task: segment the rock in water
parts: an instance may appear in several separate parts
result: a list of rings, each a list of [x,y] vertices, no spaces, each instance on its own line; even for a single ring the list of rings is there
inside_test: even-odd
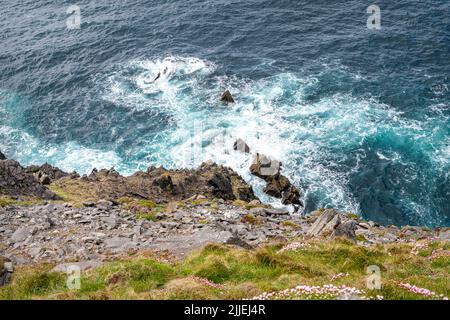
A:
[[[280,174],[276,174],[276,175],[266,178],[267,184],[263,191],[267,194],[276,198],[282,198],[283,192],[288,190],[291,186],[291,184],[288,178]]]
[[[303,206],[298,189],[292,185],[288,178],[280,174],[281,166],[281,161],[273,160],[266,156],[258,153],[257,154],[250,168],[252,174],[265,180],[267,183],[263,191],[267,194],[274,197],[282,199],[282,204],[286,205],[293,204],[297,212],[299,206]]]
[[[0,151],[0,160],[6,160],[7,159],[5,155]]]
[[[235,102],[229,90],[226,90],[223,94],[221,98],[221,102],[222,101],[229,103],[233,103]]]
[[[250,152],[250,148],[249,147],[245,142],[245,141],[239,138],[239,139],[236,140],[233,145],[233,149],[239,151],[246,153],[248,153]]]
[[[281,162],[276,160],[272,160],[268,157],[264,155],[257,153],[255,158],[251,166],[250,165],[250,170],[252,174],[261,178],[265,180],[280,173],[281,166]]]
[[[303,203],[300,199],[300,194],[298,190],[295,186],[291,185],[282,194],[282,199],[281,201],[283,205],[287,205],[291,204],[296,205],[303,207]]]

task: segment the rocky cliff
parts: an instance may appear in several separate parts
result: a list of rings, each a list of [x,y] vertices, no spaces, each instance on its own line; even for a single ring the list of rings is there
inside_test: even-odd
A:
[[[93,170],[91,174],[83,176],[73,173],[69,174],[49,165],[24,167],[12,160],[0,160],[0,255],[4,265],[0,280],[4,284],[11,279],[13,266],[32,265],[45,262],[52,264],[53,271],[64,271],[68,264],[75,264],[82,269],[96,268],[108,261],[122,259],[131,253],[150,252],[167,257],[171,260],[179,261],[208,244],[213,243],[236,247],[252,251],[271,243],[288,246],[299,239],[306,241],[321,239],[328,241],[343,239],[363,248],[400,243],[412,243],[433,239],[446,242],[450,237],[449,228],[430,229],[417,227],[382,226],[370,221],[364,221],[354,214],[339,212],[333,209],[321,209],[309,215],[291,214],[286,210],[273,208],[261,203],[254,194],[252,188],[232,169],[211,163],[205,163],[195,170],[168,170],[161,168],[151,167],[127,177],[122,176],[113,169]],[[276,180],[282,179],[278,169],[265,177],[260,167],[254,169],[271,185]]]

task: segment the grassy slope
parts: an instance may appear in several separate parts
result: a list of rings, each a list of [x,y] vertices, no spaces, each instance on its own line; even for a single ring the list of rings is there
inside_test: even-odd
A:
[[[154,256],[132,256],[124,260],[106,263],[100,268],[82,273],[81,290],[75,291],[66,288],[66,274],[50,273],[52,265],[40,265],[17,268],[11,284],[0,289],[0,299],[195,299],[237,299],[250,298],[265,292],[277,291],[301,285],[320,285],[330,284],[351,286],[365,291],[366,296],[371,297],[382,295],[386,299],[425,299],[423,295],[416,294],[398,286],[399,282],[412,284],[448,296],[450,292],[449,284],[450,260],[448,256],[432,258],[432,253],[439,249],[448,253],[450,245],[438,242],[432,242],[414,254],[412,244],[393,244],[368,248],[357,246],[343,240],[326,241],[314,240],[301,240],[308,245],[301,249],[279,252],[281,245],[269,245],[253,250],[238,249],[233,247],[212,244],[193,254],[183,261],[175,263],[160,262]],[[367,290],[366,285],[366,269],[370,264],[381,267],[382,290]],[[331,280],[333,276],[343,272],[344,276]],[[312,298],[309,296],[298,296],[294,298]]]

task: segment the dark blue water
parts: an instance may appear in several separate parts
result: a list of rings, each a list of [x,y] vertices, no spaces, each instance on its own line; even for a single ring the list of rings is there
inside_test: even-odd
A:
[[[426,0],[375,1],[381,7],[381,30],[369,30],[366,26],[368,2],[362,1],[224,1],[76,1],[81,10],[81,29],[66,29],[67,9],[73,1],[1,0],[0,29],[0,150],[25,164],[47,161],[64,169],[84,173],[95,167],[113,167],[126,174],[153,164],[171,168],[195,166],[208,158],[233,167],[252,183],[263,198],[260,181],[250,176],[247,169],[251,159],[230,150],[235,137],[244,138],[252,148],[282,160],[285,172],[303,192],[307,213],[319,207],[332,207],[355,212],[382,223],[450,226],[450,91],[450,1]],[[237,101],[236,105],[226,106],[218,102],[218,97],[228,87]],[[167,67],[167,72],[153,84],[152,79]]]

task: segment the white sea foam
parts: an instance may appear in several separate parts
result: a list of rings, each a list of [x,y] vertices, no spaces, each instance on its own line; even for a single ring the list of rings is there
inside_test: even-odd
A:
[[[421,123],[403,118],[401,113],[374,100],[358,100],[350,96],[340,95],[329,96],[313,103],[307,103],[303,97],[306,88],[317,83],[316,77],[303,78],[291,73],[284,73],[256,81],[236,77],[210,76],[215,69],[215,64],[195,58],[170,57],[165,59],[132,62],[125,68],[135,68],[139,71],[132,76],[124,76],[119,72],[110,79],[111,89],[105,97],[131,108],[155,108],[169,113],[175,120],[176,126],[158,135],[160,139],[151,141],[153,150],[157,150],[158,155],[152,155],[148,164],[159,164],[169,167],[194,167],[207,160],[212,160],[231,167],[256,187],[257,194],[267,200],[261,191],[263,184],[261,180],[250,175],[248,169],[253,157],[232,150],[232,144],[236,138],[243,138],[251,148],[253,153],[260,152],[282,161],[284,165],[284,172],[297,185],[303,187],[303,192],[320,201],[314,206],[332,206],[358,212],[360,207],[348,188],[348,174],[360,170],[361,159],[359,155],[354,167],[340,169],[341,162],[345,162],[346,152],[357,151],[362,155],[364,145],[369,137],[375,137],[383,131],[390,132],[396,136],[414,135],[416,139],[424,139]],[[224,89],[229,89],[236,98],[237,104],[221,105],[217,98]],[[402,155],[394,150],[378,150],[378,156],[387,161],[402,161]],[[126,90],[127,81],[135,83],[138,90]],[[161,77],[153,82],[159,72]],[[161,75],[167,67],[167,73]],[[139,163],[144,166],[148,163]]]
[[[128,160],[121,159],[112,151],[103,151],[88,149],[74,143],[69,143],[57,149],[51,146],[42,149],[33,147],[29,155],[21,155],[22,159],[40,158],[47,159],[66,170],[88,171],[94,167],[116,167],[123,173],[128,174],[151,165],[162,165],[169,168],[196,167],[203,161],[210,160],[232,167],[255,187],[256,192],[264,200],[279,206],[279,202],[262,194],[263,181],[251,175],[248,169],[256,152],[264,153],[283,162],[283,172],[301,189],[307,201],[314,201],[313,207],[333,207],[359,213],[359,205],[349,188],[349,177],[362,171],[367,163],[368,152],[373,152],[382,161],[417,167],[408,156],[409,149],[416,148],[428,156],[435,165],[429,170],[448,171],[449,147],[438,138],[441,133],[439,128],[433,129],[435,119],[420,121],[408,119],[400,112],[373,99],[358,99],[349,95],[337,94],[323,97],[312,102],[305,97],[308,89],[318,85],[318,80],[315,76],[305,77],[291,73],[283,73],[255,81],[234,76],[215,75],[216,66],[212,62],[190,57],[170,57],[164,59],[133,61],[117,68],[116,72],[97,82],[102,88],[103,98],[132,112],[146,110],[161,112],[170,116],[175,125],[157,133],[149,141],[141,141],[139,150],[125,150]],[[233,150],[232,145],[237,138],[243,138],[251,148],[251,154],[247,155]],[[404,194],[403,202],[408,202],[417,215],[424,215],[424,208],[408,194]],[[229,89],[235,97],[236,104],[223,105],[218,99],[224,89]],[[144,158],[133,160],[134,153],[149,154]],[[32,138],[24,136],[23,141],[33,146]],[[444,109],[440,106],[435,108],[440,112]]]
[[[120,164],[120,158],[116,155],[114,151],[103,151],[84,147],[74,142],[69,142],[58,146],[51,144],[43,144],[35,138],[22,130],[14,128],[8,126],[0,125],[0,136],[1,138],[0,149],[8,151],[15,150],[15,154],[7,155],[25,165],[36,164],[48,162],[67,172],[76,171],[81,174],[86,174],[91,172],[93,168],[111,168]]]

